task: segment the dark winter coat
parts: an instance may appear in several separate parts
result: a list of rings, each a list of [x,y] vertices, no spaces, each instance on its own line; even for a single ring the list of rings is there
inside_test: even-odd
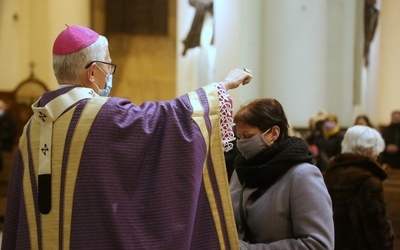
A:
[[[385,141],[386,145],[390,144],[394,144],[398,146],[400,149],[400,124],[392,124],[386,128],[382,131],[382,136]],[[380,158],[380,163],[383,164],[388,164],[391,166],[389,167],[400,169],[400,150],[399,150],[395,153],[390,153],[385,150],[381,155]]]
[[[327,187],[332,199],[335,228],[335,249],[346,250],[362,250],[374,249],[380,250],[389,249],[393,249],[393,242],[394,236],[390,222],[387,217],[382,181],[386,179],[387,175],[383,169],[377,163],[366,157],[348,153],[343,153],[331,159],[328,169],[323,174]]]

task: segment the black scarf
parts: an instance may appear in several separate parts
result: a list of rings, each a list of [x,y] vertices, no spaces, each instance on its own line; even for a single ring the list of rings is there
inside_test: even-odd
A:
[[[251,188],[266,188],[272,185],[292,167],[297,164],[305,162],[309,163],[313,163],[313,155],[309,150],[305,141],[297,137],[290,137],[281,142],[273,144],[273,145],[257,155],[247,160],[240,154],[235,158],[234,166],[241,184]]]

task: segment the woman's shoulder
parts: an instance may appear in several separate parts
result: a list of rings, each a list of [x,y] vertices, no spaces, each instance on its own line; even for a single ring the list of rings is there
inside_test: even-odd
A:
[[[312,173],[314,174],[321,175],[321,171],[318,168],[318,167],[310,163],[305,163],[307,162],[298,164],[291,168],[289,172],[291,172],[292,175],[307,175]]]
[[[306,183],[323,182],[323,179],[321,171],[314,165],[309,163],[301,163],[296,165],[289,170],[285,176],[285,180],[286,179],[295,185],[301,184],[299,185]]]

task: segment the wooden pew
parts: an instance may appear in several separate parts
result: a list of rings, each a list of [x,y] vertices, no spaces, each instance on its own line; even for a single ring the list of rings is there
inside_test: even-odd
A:
[[[385,194],[385,197],[387,208],[389,219],[391,220],[394,231],[396,235],[395,248],[396,249],[400,250],[400,169],[387,168],[388,178],[383,182],[383,186]]]

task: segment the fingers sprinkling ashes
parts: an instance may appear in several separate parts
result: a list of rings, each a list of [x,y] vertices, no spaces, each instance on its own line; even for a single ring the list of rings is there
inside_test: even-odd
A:
[[[244,71],[251,74],[251,70],[247,69],[248,68],[243,68]]]

